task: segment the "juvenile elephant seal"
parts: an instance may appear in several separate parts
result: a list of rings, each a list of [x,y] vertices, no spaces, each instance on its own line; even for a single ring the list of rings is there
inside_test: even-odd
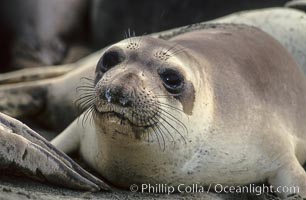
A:
[[[51,129],[55,129],[61,131],[69,125],[78,115],[74,105],[75,100],[78,96],[75,89],[82,84],[81,77],[94,75],[95,67],[101,55],[104,50],[101,50],[75,63],[64,65],[51,69],[42,68],[38,70],[29,69],[8,74],[4,74],[0,75],[0,84],[11,83],[6,85],[1,85],[0,89],[0,93],[3,97],[0,101],[0,111],[16,118],[26,118],[33,117],[33,113],[39,120],[35,123],[43,124]],[[283,45],[295,59],[297,63],[301,66],[306,74],[306,14],[297,10],[285,8],[268,8],[270,9],[253,10],[234,14],[212,21],[214,23],[226,23],[245,24],[257,27],[271,35]],[[191,25],[157,33],[152,34],[153,37],[159,38],[167,40],[183,33],[195,30],[204,29],[212,22],[203,22],[203,23]],[[23,83],[26,79],[29,83]]]
[[[186,186],[196,183],[203,185],[216,184],[234,186],[258,182],[267,181],[275,188],[296,186],[300,195],[306,198],[306,174],[301,165],[306,161],[306,79],[289,53],[272,37],[256,28],[244,25],[213,25],[202,30],[198,30],[179,35],[167,41],[149,37],[137,37],[124,40],[109,47],[104,51],[96,69],[92,85],[84,86],[85,94],[81,98],[81,105],[89,109],[80,118],[72,123],[65,131],[52,141],[55,146],[67,153],[78,150],[85,161],[111,183],[117,186],[126,188],[133,184],[165,184],[177,186],[183,182]],[[278,190],[276,194],[284,199],[291,192]]]

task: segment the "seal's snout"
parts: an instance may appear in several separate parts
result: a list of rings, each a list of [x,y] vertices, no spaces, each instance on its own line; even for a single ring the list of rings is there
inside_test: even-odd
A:
[[[98,116],[104,116],[103,123],[107,123],[116,124],[117,129],[119,127],[133,126],[133,130],[137,132],[136,130],[155,126],[159,121],[159,117],[158,113],[160,113],[158,100],[154,95],[150,86],[145,80],[148,80],[143,71],[139,72],[138,68],[131,66],[128,68],[117,68],[102,77],[97,83],[95,87],[95,98],[94,103],[95,109],[100,115]]]
[[[116,77],[105,86],[104,87],[104,91],[101,92],[100,99],[104,100],[109,103],[118,105],[124,107],[130,107],[132,106],[133,98],[132,94],[134,94],[135,87],[140,84],[137,76],[132,73],[128,73],[121,76]]]
[[[132,106],[132,100],[130,96],[126,90],[121,86],[117,86],[109,88],[99,97],[110,103],[119,105],[123,107],[128,107]]]

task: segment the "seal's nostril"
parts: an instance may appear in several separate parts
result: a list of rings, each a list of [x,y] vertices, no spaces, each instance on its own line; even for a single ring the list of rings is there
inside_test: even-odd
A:
[[[126,105],[128,101],[127,98],[123,97],[119,99],[120,104],[123,106],[125,106]]]
[[[123,98],[122,96],[119,100],[119,102],[121,106],[126,107],[131,106],[131,102],[132,103],[130,99],[128,98],[130,97],[125,96]]]
[[[110,88],[108,88],[105,93],[105,97],[108,103],[110,103],[112,99],[112,97],[111,93]]]
[[[107,88],[105,92],[101,94],[100,98],[105,100],[109,103],[121,105],[121,106],[126,107],[130,106],[132,102],[128,95],[121,89],[123,88]]]

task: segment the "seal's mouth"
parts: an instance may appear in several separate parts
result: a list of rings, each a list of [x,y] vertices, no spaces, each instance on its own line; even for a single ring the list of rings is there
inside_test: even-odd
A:
[[[119,125],[127,125],[127,124],[131,126],[131,127],[140,128],[144,128],[146,129],[154,126],[157,124],[142,125],[134,123],[134,122],[127,117],[127,114],[123,113],[119,113],[115,111],[106,111],[102,112],[98,111],[95,107],[95,112],[99,114],[99,116],[104,117],[109,121],[114,121]]]
[[[117,118],[121,120],[122,121],[126,121],[130,123],[131,125],[135,125],[126,117],[124,116],[126,115],[122,114],[112,111],[107,111],[109,112],[101,112],[100,115],[105,116],[109,118]]]

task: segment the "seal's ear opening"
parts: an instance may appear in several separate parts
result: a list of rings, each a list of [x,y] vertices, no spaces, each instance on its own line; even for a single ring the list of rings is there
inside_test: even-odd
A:
[[[100,71],[103,73],[104,73],[113,67],[119,64],[125,60],[125,56],[123,50],[119,48],[115,48],[115,47],[106,51],[102,56],[98,63],[96,70],[97,71],[95,72]]]

